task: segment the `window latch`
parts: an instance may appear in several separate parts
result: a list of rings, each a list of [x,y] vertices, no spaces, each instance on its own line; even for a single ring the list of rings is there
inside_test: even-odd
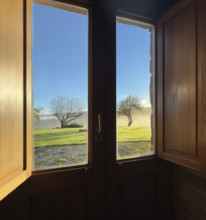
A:
[[[98,133],[99,135],[102,131],[102,115],[100,114],[98,114]]]
[[[95,137],[96,142],[101,142],[103,140],[102,131],[102,115],[100,114],[98,114],[98,122],[97,135]]]

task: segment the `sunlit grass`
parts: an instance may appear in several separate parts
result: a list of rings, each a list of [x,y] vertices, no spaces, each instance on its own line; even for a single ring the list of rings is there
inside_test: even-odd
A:
[[[80,128],[65,128],[63,129],[41,129],[34,130],[34,146],[37,147],[53,146],[74,145],[79,145],[86,144],[87,142],[87,132],[79,132]],[[139,127],[135,127],[130,126],[132,127],[119,127],[118,130],[117,139],[118,137],[118,142],[129,142],[146,141],[150,141],[151,139],[151,129],[149,126]]]
[[[79,132],[80,129],[78,128],[66,128],[62,129],[41,129],[34,130],[34,146],[37,147],[51,146],[68,145],[77,145],[86,144],[87,142],[87,132]]]
[[[134,127],[130,126],[132,127],[118,127],[117,134],[118,143],[119,142],[129,142],[146,141],[150,141],[151,139],[151,128],[149,126],[139,127]]]

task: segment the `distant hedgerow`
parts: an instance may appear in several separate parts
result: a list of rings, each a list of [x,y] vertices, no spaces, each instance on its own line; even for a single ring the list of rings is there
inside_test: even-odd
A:
[[[83,125],[76,123],[70,123],[72,124],[67,125],[69,124],[65,125],[65,128],[79,128],[83,127]]]

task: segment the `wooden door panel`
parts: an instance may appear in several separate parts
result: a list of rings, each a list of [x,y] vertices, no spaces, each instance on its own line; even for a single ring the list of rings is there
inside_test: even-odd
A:
[[[77,187],[76,185],[76,187],[65,190],[61,190],[49,192],[38,194],[33,195],[31,199],[32,199],[32,219],[39,219],[37,220],[44,219],[87,219],[88,215],[89,205],[87,201],[88,200],[87,196],[88,192],[87,188],[83,186],[81,187]]]
[[[157,220],[164,219],[173,219],[172,203],[173,201],[172,196],[173,198],[173,168],[171,164],[162,160],[158,160],[157,158],[149,158],[141,160],[130,162],[125,162],[116,167],[115,185],[111,184],[110,189],[110,199],[112,196],[116,198],[116,219],[159,219]]]
[[[103,76],[102,71],[102,66],[101,62],[103,62],[99,48],[99,38],[105,38],[100,24],[96,22],[102,15],[101,9],[91,10],[91,3],[78,3],[71,2],[72,5],[80,6],[89,10],[89,33],[88,60],[89,64],[88,85],[89,95],[88,100],[88,125],[89,123],[88,134],[89,161],[87,165],[71,167],[65,167],[36,171],[35,170],[31,179],[31,183],[30,198],[32,198],[32,214],[35,219],[46,219],[50,217],[56,217],[64,219],[103,219],[104,201],[104,184],[103,165],[104,155],[103,142],[99,142],[95,140],[97,134],[98,120],[97,116],[101,113],[103,106],[102,95],[103,89],[102,80]],[[52,1],[45,1],[47,6],[48,5],[59,8],[59,4],[53,4]],[[55,198],[60,201],[56,205],[57,209],[55,212]],[[41,3],[43,2],[36,1],[36,3]]]
[[[134,219],[134,216],[137,216],[137,219],[151,219],[151,220],[156,218],[156,207],[155,203],[156,199],[156,179],[154,174],[153,176],[139,177],[136,179],[129,180],[119,181],[118,193],[119,197],[118,199],[119,207],[119,219]]]
[[[94,4],[92,10],[92,42],[91,61],[90,66],[92,74],[89,84],[92,91],[90,103],[92,111],[90,111],[91,119],[91,135],[90,163],[88,166],[41,171],[34,173],[30,179],[10,195],[6,199],[4,204],[0,207],[3,211],[2,216],[8,219],[45,219],[49,218],[72,219],[119,219],[119,214],[126,219],[133,219],[132,214],[136,214],[138,219],[138,211],[142,219],[155,217],[156,200],[161,210],[165,211],[158,214],[159,219],[168,219],[171,208],[171,202],[163,203],[163,197],[169,197],[172,191],[167,173],[169,165],[166,163],[163,165],[167,171],[163,173],[160,172],[158,159],[154,157],[136,159],[119,163],[116,160],[116,103],[115,86],[116,82],[115,73],[115,25],[116,9],[112,2],[107,0],[107,4],[100,2]],[[103,114],[103,138],[102,142],[97,142],[95,138],[98,125],[98,114]],[[151,213],[148,212],[148,206],[149,206]],[[161,178],[167,181],[160,181]],[[27,92],[31,91],[30,87]]]

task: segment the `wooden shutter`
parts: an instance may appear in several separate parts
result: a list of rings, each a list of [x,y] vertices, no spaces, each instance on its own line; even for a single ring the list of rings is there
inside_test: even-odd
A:
[[[162,158],[184,166],[189,167],[195,170],[201,171],[202,167],[203,152],[202,145],[202,73],[199,60],[200,58],[201,47],[199,43],[201,41],[200,37],[201,30],[198,25],[202,22],[200,18],[200,1],[190,0],[182,0],[160,19],[158,26],[158,99],[158,152],[158,156]]]
[[[31,125],[32,108],[31,97],[31,0],[20,0],[16,1],[6,0],[0,0],[0,200],[1,200],[28,178],[31,174],[31,148],[32,142],[31,138],[32,134]]]

